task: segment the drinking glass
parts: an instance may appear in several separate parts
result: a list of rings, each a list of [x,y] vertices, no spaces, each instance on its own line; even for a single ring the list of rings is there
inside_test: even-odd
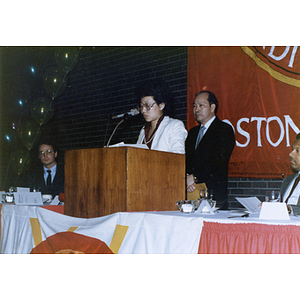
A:
[[[265,200],[267,202],[279,202],[280,200],[280,192],[278,191],[266,191]]]
[[[216,206],[216,200],[213,199],[213,190],[208,190],[208,193],[207,198],[208,202],[212,209],[213,207],[213,210]]]
[[[207,189],[203,189],[205,190],[200,190],[200,198],[201,200],[208,199],[209,199],[209,193]]]

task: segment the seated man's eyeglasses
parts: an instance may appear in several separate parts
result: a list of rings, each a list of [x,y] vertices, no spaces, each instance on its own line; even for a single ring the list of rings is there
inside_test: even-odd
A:
[[[39,154],[39,156],[44,157],[44,156],[52,154],[54,151],[50,149],[49,149],[45,151],[40,151]]]

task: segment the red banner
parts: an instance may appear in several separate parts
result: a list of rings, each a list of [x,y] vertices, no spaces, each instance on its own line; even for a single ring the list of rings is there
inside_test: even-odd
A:
[[[291,174],[289,163],[289,154],[296,135],[300,130],[300,47],[295,46],[265,47],[188,47],[188,88],[187,125],[188,129],[198,125],[193,115],[193,102],[195,93],[202,90],[209,90],[215,94],[219,102],[218,118],[232,124],[236,135],[236,146],[231,156],[229,168],[229,177],[279,178]]]

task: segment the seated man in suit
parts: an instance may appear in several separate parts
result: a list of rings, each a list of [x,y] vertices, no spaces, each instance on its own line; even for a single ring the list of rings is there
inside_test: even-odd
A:
[[[38,147],[38,155],[41,165],[32,169],[24,176],[23,185],[24,187],[28,187],[32,190],[37,189],[43,194],[51,194],[53,198],[60,193],[64,193],[64,168],[58,165],[56,160],[58,153],[56,147],[52,141],[42,141]]]
[[[192,128],[189,132],[186,141],[186,152],[187,192],[193,192],[196,188],[195,183],[205,183],[208,189],[213,191],[213,197],[217,202],[217,206],[223,209],[228,209],[228,193],[227,189],[228,181],[228,165],[230,157],[235,145],[235,135],[232,127],[228,124],[221,121],[216,115],[218,108],[218,101],[216,97],[212,92],[207,91],[203,91],[196,94],[193,105],[193,110],[194,116],[200,125]]]
[[[290,166],[294,174],[289,176],[282,181],[280,194],[282,202],[285,202],[288,206],[289,211],[296,215],[300,214],[300,186],[299,182],[300,176],[299,177],[300,171],[300,133],[298,133],[295,141],[292,146],[292,150],[289,155],[290,159]]]

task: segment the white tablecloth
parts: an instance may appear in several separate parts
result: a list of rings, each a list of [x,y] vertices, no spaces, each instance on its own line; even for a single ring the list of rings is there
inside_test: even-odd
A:
[[[205,213],[199,213],[196,211],[195,213],[189,214],[182,213],[178,211],[172,211],[156,212],[157,214],[161,214],[167,216],[181,216],[185,218],[191,218],[198,217],[203,218],[204,221],[209,222],[213,222],[233,224],[238,223],[247,223],[245,224],[252,223],[262,224],[283,225],[300,225],[300,214],[298,217],[291,215],[289,220],[268,220],[260,219],[258,214],[251,214],[247,217],[239,217],[245,213],[241,210],[237,210],[219,211],[218,210],[213,213],[215,214]]]
[[[127,212],[119,213],[97,218],[85,219],[72,217],[49,211],[41,207],[33,206],[2,205],[1,220],[1,253],[30,253],[32,249],[56,234],[64,232],[71,232],[79,237],[81,235],[102,241],[116,253],[197,253],[200,239],[203,222],[203,218],[196,216],[187,218],[182,214],[164,214],[147,212],[147,213],[140,212],[132,213]]]

